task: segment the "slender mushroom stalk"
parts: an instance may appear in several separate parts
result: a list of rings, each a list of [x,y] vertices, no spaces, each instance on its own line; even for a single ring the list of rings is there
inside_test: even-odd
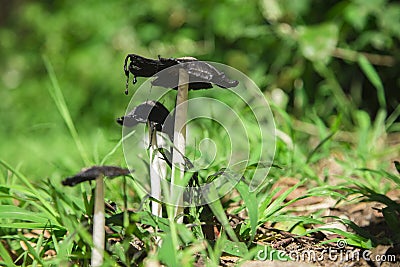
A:
[[[188,101],[189,76],[186,70],[180,67],[179,72],[179,79],[177,96],[176,101],[175,117],[174,130],[174,143],[172,157],[172,176],[171,181],[172,185],[171,190],[171,197],[175,198],[173,203],[177,205],[177,209],[175,211],[175,217],[183,211],[183,197],[182,192],[173,192],[176,184],[181,185],[180,181],[184,179],[185,162],[184,160],[186,140],[186,124],[188,104],[187,99]],[[178,218],[178,222],[182,222],[183,217]]]
[[[93,221],[93,246],[91,262],[91,266],[101,266],[103,263],[104,250],[105,230],[105,224],[104,201],[104,175],[100,174],[96,179],[95,196],[94,210]]]
[[[61,182],[65,186],[74,186],[79,183],[87,181],[96,180],[95,193],[94,211],[93,220],[93,235],[92,233],[93,245],[91,262],[91,266],[102,266],[104,257],[105,225],[104,198],[104,177],[106,176],[111,178],[113,177],[129,175],[131,171],[119,167],[111,166],[95,166],[83,170],[74,176],[66,179]]]
[[[161,178],[166,178],[166,165],[165,161],[161,159],[158,150],[157,131],[151,129],[151,123],[152,122],[148,121],[149,132],[150,136],[149,138],[150,142],[149,155],[150,153],[150,175],[151,195],[155,198],[159,200],[161,199]],[[152,201],[151,210],[152,210],[152,214],[157,216],[162,217],[162,208],[161,204],[155,201]]]

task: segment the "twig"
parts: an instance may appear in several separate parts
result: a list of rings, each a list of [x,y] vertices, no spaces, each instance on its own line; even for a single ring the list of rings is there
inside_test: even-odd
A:
[[[395,60],[393,56],[375,54],[363,52],[359,52],[347,49],[340,48],[336,47],[332,53],[332,56],[346,60],[352,61],[356,61],[360,54],[361,55],[365,56],[371,64],[376,65],[391,67],[395,64]]]

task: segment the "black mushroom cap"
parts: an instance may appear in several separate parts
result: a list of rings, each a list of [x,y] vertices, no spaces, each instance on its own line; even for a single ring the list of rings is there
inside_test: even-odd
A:
[[[130,54],[125,58],[124,71],[128,81],[130,72],[134,75],[133,83],[136,83],[136,77],[156,77],[156,78],[151,85],[177,89],[179,76],[179,69],[182,68],[186,70],[189,75],[189,90],[195,90],[212,88],[214,84],[222,88],[229,88],[236,87],[239,82],[235,80],[231,80],[221,71],[209,64],[191,57],[177,58],[160,58],[157,60],[145,58],[135,54]]]
[[[144,123],[151,122],[157,125],[157,127],[162,127],[165,121],[169,114],[170,114],[168,110],[164,105],[157,101],[149,100],[137,106],[131,111],[126,115],[117,119],[117,123],[121,125],[129,127],[133,127],[140,123]],[[157,129],[157,130],[161,131],[161,128]]]
[[[111,178],[119,176],[125,176],[130,174],[130,173],[129,169],[122,168],[114,166],[92,166],[94,167],[87,168],[82,170],[82,171],[75,175],[71,177],[69,177],[62,181],[63,186],[74,186],[82,182],[93,180],[102,175]]]
[[[157,101],[152,100],[148,100],[137,106],[126,115],[116,119],[117,123],[123,126],[129,127],[133,127],[140,123],[145,123],[150,122],[150,126],[157,131],[166,133],[169,136],[170,140],[173,140],[173,126],[174,122],[173,117],[168,110],[164,105]]]

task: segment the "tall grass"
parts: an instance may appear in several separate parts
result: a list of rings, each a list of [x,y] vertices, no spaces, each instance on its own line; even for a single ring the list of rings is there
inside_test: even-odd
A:
[[[80,153],[82,160],[85,165],[89,165],[91,162],[83,145],[70,114],[69,110],[65,101],[62,91],[60,87],[55,73],[50,61],[47,56],[43,56],[43,60],[51,82],[52,86],[48,90],[56,105],[60,114],[62,117],[74,141],[77,148]]]

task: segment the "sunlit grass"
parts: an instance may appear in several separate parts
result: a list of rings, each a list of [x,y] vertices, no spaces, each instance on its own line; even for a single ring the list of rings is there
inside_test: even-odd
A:
[[[193,264],[200,257],[210,266],[218,266],[221,255],[227,254],[244,259],[253,259],[259,246],[257,240],[260,228],[265,225],[279,227],[294,234],[309,235],[319,231],[327,231],[339,235],[353,246],[370,249],[381,241],[349,220],[334,216],[323,217],[321,209],[305,216],[292,214],[296,209],[291,205],[308,198],[319,197],[332,199],[337,203],[372,201],[383,203],[386,207],[381,209],[384,219],[390,229],[394,231],[400,227],[396,219],[400,213],[399,204],[385,195],[389,191],[400,187],[400,175],[389,171],[398,153],[399,145],[388,147],[386,130],[395,125],[396,110],[387,120],[385,113],[380,113],[373,122],[364,111],[352,110],[353,131],[345,131],[341,128],[342,114],[327,123],[314,112],[302,119],[295,119],[283,109],[273,103],[272,108],[278,129],[276,156],[268,177],[256,191],[250,193],[247,175],[251,174],[250,166],[244,173],[244,177],[229,195],[229,199],[220,199],[198,209],[192,208],[184,215],[191,220],[188,224],[177,223],[172,207],[166,207],[169,215],[162,218],[151,215],[150,200],[135,182],[135,176],[141,174],[133,172],[132,177],[105,179],[105,200],[110,206],[106,216],[106,224],[109,229],[106,246],[105,263],[114,267],[117,263],[130,265],[145,261],[154,261],[173,266]],[[125,166],[120,128],[115,124],[115,130],[105,129],[77,129],[70,115],[51,65],[47,61],[47,66],[53,87],[49,89],[56,105],[54,112],[60,112],[62,121],[67,128],[52,130],[46,137],[42,132],[33,133],[30,140],[22,138],[18,141],[24,148],[18,155],[19,161],[15,160],[16,155],[0,158],[0,234],[4,242],[0,243],[0,257],[6,266],[20,265],[75,264],[88,267],[92,249],[91,229],[93,224],[93,185],[82,185],[75,188],[62,188],[61,180],[92,164]],[[227,138],[216,125],[199,120],[192,125],[192,136],[203,136],[214,142],[218,152],[212,166],[199,171],[200,178],[205,181],[226,167]],[[194,137],[187,149],[189,158],[194,162],[201,154],[198,141]],[[296,183],[283,191],[273,185],[286,177],[296,179]],[[348,226],[349,231],[333,228],[326,224],[330,219]],[[206,240],[208,233],[201,227],[208,224],[212,225],[212,234],[216,231],[215,240]],[[305,193],[290,200],[286,198],[301,187],[306,189]],[[239,224],[233,224],[231,215],[243,219]],[[399,242],[400,236],[385,237],[391,242]],[[130,252],[135,249],[132,243],[141,244],[141,251]],[[334,162],[332,166],[324,166],[325,161]],[[3,147],[11,151],[13,147],[9,144]],[[263,166],[263,162],[250,162],[259,166]],[[333,239],[321,243],[334,242],[338,239]],[[210,197],[217,192],[210,192]]]
[[[283,110],[273,107],[279,125],[288,130],[286,134],[290,141],[278,138],[275,166],[270,171],[269,178],[255,193],[249,193],[248,183],[241,181],[235,187],[238,195],[230,200],[231,204],[242,202],[231,214],[238,214],[244,211],[247,216],[240,227],[230,225],[226,212],[227,204],[218,200],[208,206],[220,224],[221,233],[212,247],[205,244],[206,240],[198,240],[199,235],[204,237],[201,227],[187,227],[172,220],[154,217],[150,212],[149,200],[141,197],[134,184],[135,173],[125,182],[121,179],[106,180],[106,201],[116,202],[116,210],[108,213],[108,224],[120,240],[114,244],[107,243],[106,264],[115,265],[118,260],[128,265],[143,259],[159,261],[171,265],[194,264],[193,254],[207,259],[210,266],[217,266],[222,252],[245,258],[255,249],[253,241],[260,226],[273,223],[290,222],[289,228],[307,234],[322,230],[328,230],[343,236],[352,245],[370,249],[377,241],[359,230],[351,221],[335,218],[354,229],[353,233],[323,226],[307,231],[304,226],[314,224],[323,225],[327,219],[315,213],[314,218],[290,215],[290,205],[299,200],[315,196],[331,197],[338,201],[346,201],[346,197],[339,192],[346,192],[349,196],[358,194],[368,200],[379,201],[387,205],[384,215],[391,228],[399,226],[394,216],[399,211],[398,204],[383,195],[388,191],[399,186],[399,176],[385,171],[392,162],[380,162],[378,156],[383,154],[389,157],[392,151],[384,146],[373,146],[368,140],[378,143],[386,134],[382,131],[383,119],[373,122],[361,111],[355,117],[357,122],[353,137],[358,142],[345,144],[340,138],[339,121],[329,127],[313,114],[309,123],[313,128],[313,135],[297,130],[294,126],[295,121]],[[6,242],[12,244],[14,253],[21,256],[16,259],[11,258],[9,248],[0,245],[0,254],[5,264],[11,266],[21,261],[31,265],[58,264],[70,262],[85,266],[89,264],[92,245],[90,234],[93,208],[92,187],[87,185],[72,189],[61,188],[60,180],[82,168],[81,160],[104,164],[124,165],[120,140],[113,140],[105,136],[104,132],[97,130],[86,136],[79,134],[68,117],[67,107],[60,99],[53,96],[61,110],[69,130],[57,132],[58,138],[49,139],[53,147],[49,153],[48,146],[32,142],[32,149],[42,156],[38,159],[32,156],[32,162],[41,162],[46,166],[37,169],[56,175],[33,181],[9,162],[2,159],[1,216],[1,233]],[[332,156],[332,150],[341,157],[336,162],[342,169],[342,174],[334,176],[335,181],[322,177],[317,167],[319,162]],[[271,186],[283,176],[292,176],[301,179],[298,183],[277,196],[279,189]],[[208,127],[203,129],[206,136],[223,148],[226,138]],[[138,239],[145,244],[145,251],[135,256],[128,253],[130,246],[129,240]],[[287,196],[301,186],[306,186],[312,184],[305,195],[286,201]],[[203,177],[211,174],[224,167],[223,156],[217,155],[215,169],[202,170]],[[194,224],[202,224],[200,212],[192,209],[192,215],[197,218]],[[33,229],[41,231],[36,237],[27,239],[26,235]],[[196,147],[189,147],[190,157],[196,158]],[[54,256],[47,257],[43,254],[47,251],[55,251]],[[16,240],[27,246],[17,245]],[[138,211],[128,213],[128,209]],[[195,131],[202,131],[200,126]],[[326,169],[326,174],[333,170]],[[156,242],[161,237],[162,243]],[[30,154],[24,159],[29,160]]]

